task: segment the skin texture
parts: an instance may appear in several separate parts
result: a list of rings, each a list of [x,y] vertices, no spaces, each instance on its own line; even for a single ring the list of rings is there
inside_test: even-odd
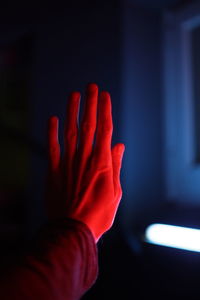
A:
[[[64,154],[61,158],[58,136],[59,119],[55,116],[50,117],[48,124],[48,141],[49,161],[46,203],[48,217],[51,219],[66,217],[80,221],[87,225],[91,231],[96,242],[105,232],[111,228],[122,196],[122,190],[120,182],[120,172],[123,155],[125,148],[124,144],[118,143],[111,150],[111,145],[113,129],[112,114],[112,107],[110,95],[107,91],[99,93],[97,84],[92,83],[87,86],[85,96],[83,116],[79,127],[79,108],[81,96],[79,92],[72,92],[68,100],[64,132]]]

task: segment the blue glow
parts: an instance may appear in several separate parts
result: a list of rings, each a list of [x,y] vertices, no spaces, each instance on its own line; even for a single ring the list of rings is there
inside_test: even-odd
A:
[[[149,226],[148,226],[145,232],[145,241],[149,243],[164,246],[187,250],[190,251],[200,252],[200,230],[198,229],[189,228],[171,225],[161,224],[153,224]]]

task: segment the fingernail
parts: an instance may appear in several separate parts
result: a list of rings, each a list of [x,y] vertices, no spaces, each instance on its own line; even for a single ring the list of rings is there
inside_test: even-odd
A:
[[[76,91],[72,91],[74,92],[71,92],[70,97],[71,97],[76,100],[80,100],[79,99],[81,95],[80,92]]]
[[[93,83],[89,83],[87,86],[87,91],[91,92],[95,92],[98,91],[98,87],[97,84]]]
[[[58,121],[58,117],[56,116],[51,116],[49,119],[50,124],[55,125],[57,125]]]
[[[125,147],[122,143],[118,148],[118,153],[123,155],[123,154],[125,150]]]
[[[109,98],[108,97],[110,98],[110,93],[106,91],[102,91],[101,93],[101,97]]]

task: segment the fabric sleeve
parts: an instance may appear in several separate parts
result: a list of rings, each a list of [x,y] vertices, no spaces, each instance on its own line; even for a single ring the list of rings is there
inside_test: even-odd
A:
[[[0,288],[0,299],[5,300],[53,300],[75,300],[80,299],[83,294],[94,284],[98,274],[98,263],[97,248],[91,232],[87,226],[81,222],[70,219],[62,219],[47,224],[40,229],[28,253],[19,260],[15,267],[8,271],[1,281]]]

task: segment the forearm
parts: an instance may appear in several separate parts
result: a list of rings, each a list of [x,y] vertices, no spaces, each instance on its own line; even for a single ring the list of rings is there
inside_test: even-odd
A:
[[[18,299],[22,300],[27,299],[31,300],[33,299],[42,300],[46,299],[51,300],[75,300],[80,298],[91,286],[96,280],[98,269],[97,248],[90,230],[82,223],[69,219],[65,219],[47,224],[39,231],[34,243],[33,248],[20,262],[13,270],[9,272],[2,282],[0,288],[0,299]]]

